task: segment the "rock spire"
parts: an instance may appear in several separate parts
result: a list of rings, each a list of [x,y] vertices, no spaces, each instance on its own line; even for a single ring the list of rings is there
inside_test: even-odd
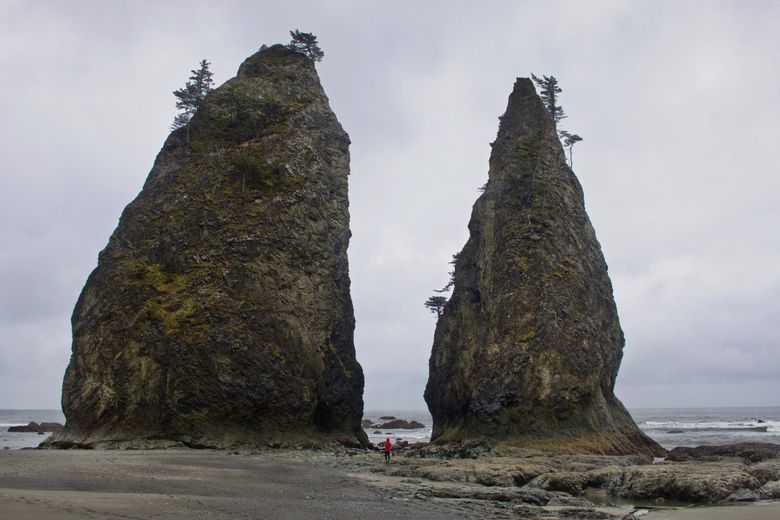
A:
[[[443,442],[476,439],[523,445],[531,443],[559,448],[604,453],[661,452],[661,448],[641,432],[613,392],[624,343],[605,261],[585,209],[581,186],[566,161],[551,118],[529,79],[521,78],[515,83],[490,156],[489,179],[483,192],[474,205],[469,225],[470,237],[455,263],[453,294],[437,324],[425,397],[433,417],[433,442]]]
[[[116,228],[80,296],[74,310],[72,356],[64,378],[62,404],[67,420],[65,430],[53,439],[54,445],[149,446],[177,443],[215,447],[272,442],[367,441],[361,428],[363,376],[353,345],[354,322],[347,255],[350,236],[348,204],[349,139],[331,110],[311,59],[278,44],[254,54],[242,64],[236,77],[210,93],[187,126],[174,131],[164,144],[140,194],[125,209]]]

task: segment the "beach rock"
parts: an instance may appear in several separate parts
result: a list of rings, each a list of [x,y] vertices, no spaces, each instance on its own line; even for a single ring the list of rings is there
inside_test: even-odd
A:
[[[626,468],[607,483],[608,494],[620,497],[635,499],[654,499],[658,498],[673,499],[690,502],[720,502],[735,494],[740,493],[744,496],[747,491],[754,491],[761,487],[759,481],[746,472],[744,465],[729,463],[705,462],[691,462],[687,463],[664,463]]]
[[[37,432],[41,433],[48,432],[57,432],[63,430],[63,425],[55,422],[45,422],[39,423],[32,421],[25,425],[12,426],[8,427],[8,432]]]
[[[537,505],[524,504],[513,505],[512,510],[515,518],[520,519],[529,519],[527,520],[542,518],[548,514],[548,511],[542,507]]]
[[[671,450],[667,456],[668,460],[677,461],[697,460],[724,457],[738,457],[753,463],[771,459],[775,459],[780,458],[780,445],[769,443],[739,443],[739,444],[716,446],[678,447]]]
[[[748,502],[760,500],[762,498],[762,494],[760,489],[756,490],[746,489],[741,489],[732,493],[722,501],[725,502]]]
[[[487,442],[483,440],[465,440],[460,442],[433,444],[421,443],[410,450],[409,456],[424,458],[450,458],[473,459],[479,458],[493,453],[493,447]]]
[[[552,498],[547,504],[547,506],[559,506],[574,507],[586,509],[591,509],[595,507],[593,503],[583,498],[561,495],[559,495]]]
[[[762,483],[748,472],[748,467],[737,458],[713,462],[693,461],[676,463],[669,462],[631,466],[609,465],[586,470],[564,470],[559,463],[551,472],[539,475],[530,481],[527,486],[551,491],[564,492],[573,495],[581,495],[588,489],[604,489],[610,495],[623,498],[647,500],[664,500],[673,499],[691,502],[711,502],[756,500]]]
[[[749,465],[747,471],[763,484],[772,481],[776,481],[780,480],[780,459],[772,459]]]
[[[439,444],[472,439],[491,439],[492,443],[539,445],[555,451],[660,454],[665,451],[640,430],[613,392],[624,343],[605,261],[585,209],[582,188],[567,162],[553,122],[529,79],[517,79],[493,146],[487,184],[474,206],[469,226],[470,237],[454,263],[454,290],[436,326],[425,397],[433,418],[432,441]]]
[[[350,236],[348,204],[349,138],[332,112],[311,59],[277,44],[250,57],[240,66],[237,76],[210,93],[187,126],[170,133],[138,197],[128,205],[79,298],[74,311],[72,356],[64,378],[62,404],[68,423],[49,444],[118,446],[161,439],[202,447],[222,447],[254,443],[319,445],[326,440],[368,443],[361,428],[363,372],[355,357],[353,338],[354,323],[347,253]]]
[[[761,487],[759,491],[762,499],[767,500],[771,500],[780,499],[780,481],[773,481],[765,484]]]
[[[378,418],[381,421],[389,421],[396,420],[396,417],[392,416],[383,416]]]
[[[377,426],[378,428],[391,429],[417,429],[424,428],[425,425],[417,421],[408,421],[401,419],[394,419],[396,420],[391,420],[378,425]]]

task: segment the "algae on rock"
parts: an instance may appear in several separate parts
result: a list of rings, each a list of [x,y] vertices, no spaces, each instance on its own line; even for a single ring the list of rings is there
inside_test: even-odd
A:
[[[455,262],[453,294],[436,326],[425,397],[434,420],[432,440],[438,443],[473,439],[602,453],[659,453],[664,450],[641,432],[613,392],[624,343],[604,258],[585,209],[581,186],[567,163],[552,120],[529,79],[521,78],[515,84],[490,157],[489,180],[474,206],[469,227],[470,237]]]
[[[367,441],[359,423],[362,415],[363,372],[355,357],[347,248],[350,237],[348,203],[349,139],[331,110],[311,59],[279,45],[258,52],[242,63],[237,76],[209,94],[188,125],[173,132],[163,146],[140,194],[128,205],[81,294],[73,314],[73,353],[64,379],[62,402],[68,424],[52,441],[56,445],[74,444],[116,446],[171,441],[200,446],[223,446],[271,442]]]

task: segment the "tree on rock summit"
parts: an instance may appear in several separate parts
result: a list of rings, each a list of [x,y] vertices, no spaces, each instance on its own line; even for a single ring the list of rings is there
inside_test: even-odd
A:
[[[176,90],[173,93],[177,99],[175,108],[184,111],[176,116],[171,126],[174,130],[182,127],[186,125],[201,105],[206,96],[213,88],[213,74],[209,69],[210,64],[206,59],[202,59],[198,70],[191,70],[192,74],[184,87]]]
[[[287,47],[294,51],[304,54],[315,62],[321,61],[324,56],[324,52],[319,47],[316,36],[311,33],[304,33],[297,29],[294,31],[289,31],[292,39]]]
[[[557,104],[557,94],[561,93],[562,89],[558,85],[557,79],[553,76],[543,76],[540,78],[532,74],[532,79],[540,89],[540,96],[545,106],[552,117],[556,126],[559,121],[566,117],[562,107]]]

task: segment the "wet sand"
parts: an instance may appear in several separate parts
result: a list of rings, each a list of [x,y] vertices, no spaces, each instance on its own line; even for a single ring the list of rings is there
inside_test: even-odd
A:
[[[367,518],[401,519],[416,518],[438,520],[452,518],[451,510],[441,504],[396,500],[381,490],[365,485],[337,468],[295,460],[280,460],[276,457],[227,455],[223,452],[190,451],[55,451],[22,450],[0,452],[0,519],[66,520],[91,518],[110,519],[231,519],[360,519]]]
[[[746,505],[704,506],[674,509],[669,511],[653,511],[646,515],[641,517],[644,520],[736,520],[780,520],[780,502],[773,501],[771,502],[759,502]]]
[[[404,519],[439,520],[458,518],[518,518],[509,504],[477,500],[423,499],[401,493],[390,483],[396,478],[384,475],[384,468],[380,454],[336,455],[325,452],[264,452],[257,454],[232,455],[222,451],[193,450],[105,451],[11,450],[0,452],[0,519],[39,520],[108,519],[112,520],[195,519]],[[649,520],[672,520],[729,519],[764,520],[780,518],[780,501],[739,506],[701,507],[654,511],[643,517]],[[397,479],[409,486],[410,479]]]

